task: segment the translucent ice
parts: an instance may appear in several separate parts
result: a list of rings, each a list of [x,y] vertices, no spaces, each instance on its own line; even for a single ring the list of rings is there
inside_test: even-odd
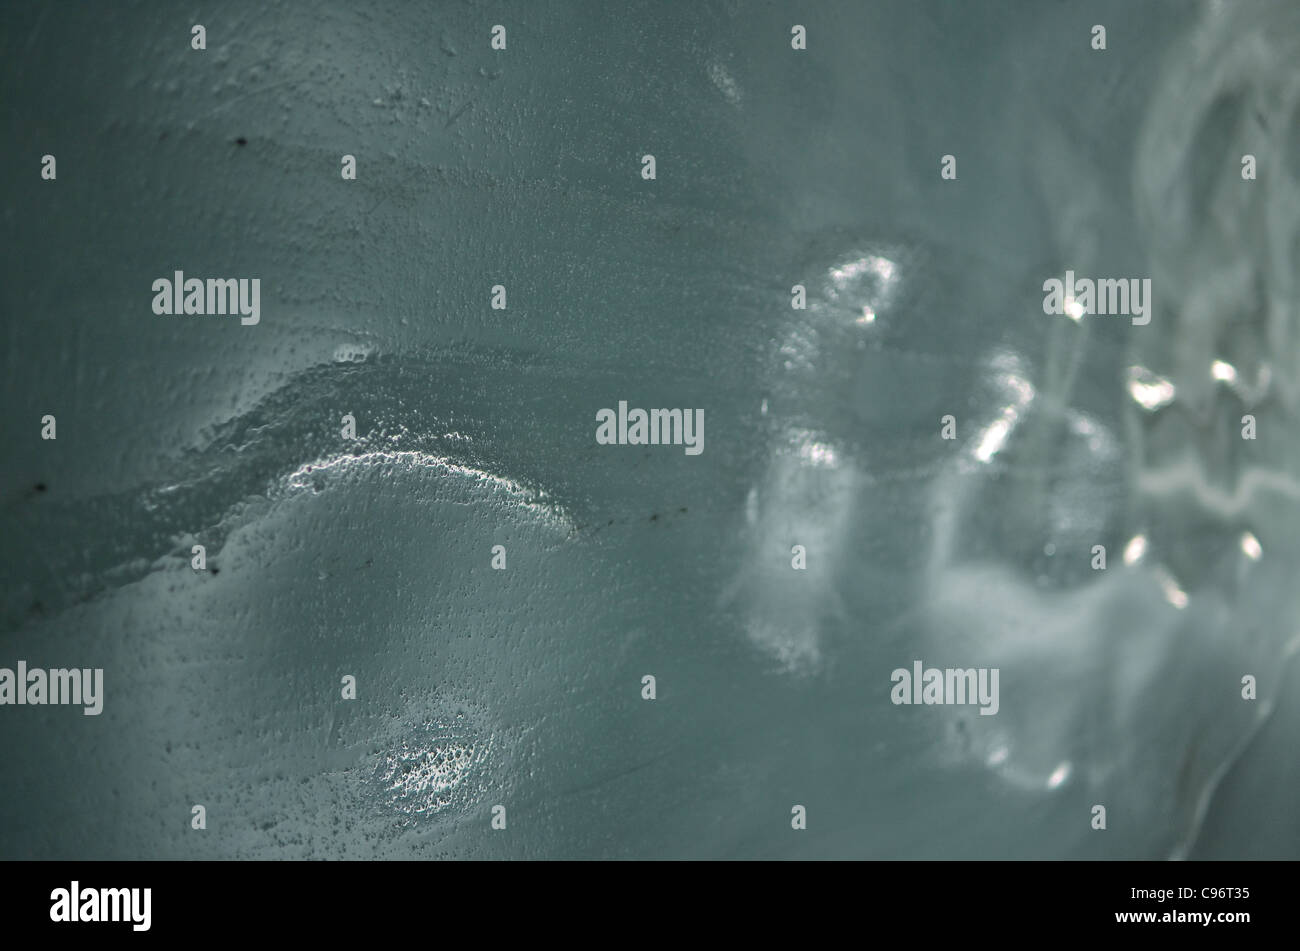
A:
[[[51,128],[63,135],[57,189],[6,188],[5,321],[3,662],[105,668],[104,714],[91,718],[50,707],[0,711],[0,857],[1160,857],[1190,854],[1211,819],[1221,854],[1257,855],[1261,828],[1298,829],[1288,798],[1253,813],[1221,780],[1287,787],[1297,712],[1258,728],[1292,696],[1300,487],[1295,279],[1300,221],[1298,15],[1292,3],[933,4],[825,3],[803,12],[810,48],[793,54],[781,5],[713,4],[665,19],[654,4],[520,7],[507,52],[492,52],[478,6],[329,10],[233,3],[204,60],[155,26],[156,11],[13,11],[0,74],[15,136],[40,152]],[[152,314],[150,280],[181,270],[261,279],[257,326]],[[1153,279],[1151,324],[1043,314],[1041,284],[1067,272]],[[596,445],[596,411],[619,402],[705,409],[707,449]],[[1000,669],[999,711],[890,703],[890,671],[914,663]],[[32,419],[56,413],[59,439],[34,448]],[[1108,24],[1108,50],[1089,48],[1091,23]],[[807,806],[808,830],[791,833],[792,805]],[[357,156],[357,180],[339,178],[341,155]],[[509,287],[507,310],[488,306],[494,284]],[[495,805],[506,807],[508,836],[489,827]],[[191,569],[192,545],[206,546],[208,571]],[[208,810],[203,834],[189,828],[194,803]],[[644,153],[657,156],[656,180],[638,174]],[[1258,179],[1241,178],[1244,153],[1258,158]]]

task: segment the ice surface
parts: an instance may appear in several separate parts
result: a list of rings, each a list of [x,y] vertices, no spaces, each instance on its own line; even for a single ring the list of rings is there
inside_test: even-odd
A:
[[[1256,794],[1294,786],[1297,513],[1296,235],[1300,220],[1300,24],[1293,3],[895,3],[802,8],[811,48],[790,54],[790,12],[777,4],[544,4],[510,8],[508,52],[487,48],[496,6],[222,4],[203,55],[188,49],[189,13],[146,7],[11,10],[0,77],[14,149],[5,150],[4,595],[0,663],[106,668],[103,716],[56,708],[6,708],[0,718],[0,857],[1157,857],[1199,854],[1297,857],[1300,826],[1289,797]],[[174,271],[262,278],[262,322],[254,328],[150,313],[150,281]],[[1152,323],[1044,317],[1041,284],[1071,268],[1082,275],[1151,276],[1157,303]],[[640,406],[704,407],[704,454],[595,445],[595,411],[623,399]],[[890,671],[913,662],[1002,669],[999,714],[890,704]],[[29,166],[46,150],[59,156],[58,183],[39,188]],[[58,441],[37,444],[33,419],[56,413]],[[1259,181],[1240,181],[1242,153],[1258,155]],[[1091,24],[1108,25],[1107,52],[1088,49]],[[189,830],[190,804],[207,805],[209,829]],[[508,806],[508,835],[489,829],[495,803]],[[343,674],[357,676],[359,701],[338,699]],[[343,153],[358,156],[358,181],[338,177]],[[938,178],[941,155],[958,156],[958,180]],[[508,286],[508,310],[487,307],[494,283]],[[808,830],[789,829],[793,803],[808,806]],[[355,415],[359,441],[339,439],[342,414]],[[1242,414],[1257,416],[1258,440],[1239,439]],[[1241,700],[1242,675],[1258,677],[1259,701]],[[189,569],[197,541],[218,571]],[[807,285],[808,310],[790,309],[792,284]],[[490,570],[492,545],[507,546],[508,570]],[[656,182],[637,174],[645,152],[657,156]],[[1107,805],[1107,832],[1089,828],[1095,803]],[[943,415],[956,416],[958,440],[938,438]],[[807,571],[790,570],[794,544],[808,549]],[[1107,571],[1090,569],[1094,544],[1108,548]],[[639,697],[645,673],[657,676],[658,700]]]

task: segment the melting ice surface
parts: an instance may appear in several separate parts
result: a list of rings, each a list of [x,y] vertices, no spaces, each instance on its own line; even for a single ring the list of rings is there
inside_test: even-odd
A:
[[[53,342],[31,323],[11,326],[7,395],[60,408],[58,449],[6,457],[4,657],[106,668],[106,712],[94,721],[45,707],[0,716],[0,751],[15,795],[0,802],[0,855],[7,857],[1164,857],[1191,851],[1219,784],[1280,701],[1296,639],[1296,233],[1300,172],[1282,158],[1297,134],[1296,15],[1279,3],[1229,17],[1224,4],[1118,4],[1104,13],[1112,36],[1159,37],[1147,60],[1107,51],[1126,81],[1106,87],[1081,20],[1048,8],[921,13],[914,4],[843,4],[807,24],[818,55],[790,59],[781,11],[715,7],[654,33],[622,30],[612,12],[524,13],[518,59],[492,58],[471,8],[450,12],[432,55],[401,17],[334,13],[306,34],[295,10],[258,11],[258,35],[332,37],[317,47],[222,46],[203,75],[143,55],[122,89],[100,88],[92,157],[102,169],[141,164],[160,192],[144,203],[67,181],[54,205],[12,195],[20,219],[47,222],[12,267],[69,260],[96,281],[41,304],[78,330]],[[264,280],[263,322],[250,330],[152,318],[145,277],[212,262]],[[1065,272],[1152,276],[1157,308],[1150,326],[1044,316],[1040,286]],[[625,398],[637,406],[703,406],[711,435],[705,454],[594,445],[595,411]],[[931,666],[1000,668],[1000,712],[890,704],[890,671],[919,659]],[[78,56],[132,47],[143,34],[124,19],[66,35],[123,34]],[[355,187],[309,169],[365,146]],[[1247,141],[1260,157],[1260,180],[1244,188],[1235,164]],[[39,70],[12,97],[30,118]],[[129,213],[138,242],[105,240]],[[659,180],[638,177],[643,151],[658,155]],[[958,155],[957,182],[936,175],[943,153]],[[495,282],[510,289],[506,312],[486,307]],[[176,191],[190,196],[187,226],[175,228]],[[192,804],[207,806],[209,829],[189,830]],[[807,832],[789,830],[794,803],[808,807]],[[508,833],[489,828],[495,804],[507,806]],[[357,677],[358,700],[340,700],[342,676]],[[198,542],[217,571],[189,569]],[[1258,702],[1241,699],[1243,675],[1258,678]],[[355,443],[339,438],[344,413],[358,420]],[[1240,439],[1241,415],[1256,416],[1257,440]],[[1107,832],[1090,828],[1093,805],[1106,805]],[[807,310],[790,308],[793,284],[806,285]],[[640,699],[644,674],[658,678],[655,702]],[[506,547],[507,570],[491,570],[492,546]]]

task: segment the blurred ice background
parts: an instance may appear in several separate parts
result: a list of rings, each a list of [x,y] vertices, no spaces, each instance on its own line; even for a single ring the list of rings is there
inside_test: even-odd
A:
[[[0,711],[0,858],[286,857],[1298,857],[1297,628],[1296,264],[1300,249],[1300,8],[1275,2],[898,2],[789,4],[222,4],[195,15],[160,4],[13,7],[3,28],[4,340],[0,665],[104,666],[107,700],[98,719],[64,707]],[[261,324],[154,317],[150,282],[179,268],[191,276],[262,278]],[[890,670],[912,663],[1001,667],[1001,712],[891,705]],[[1041,284],[1071,268],[1080,276],[1153,278],[1153,321],[1044,317]],[[705,408],[705,453],[594,445],[595,410],[630,405]],[[212,572],[189,569],[193,543],[206,544]],[[38,180],[43,153],[57,155],[58,182]],[[36,438],[44,413],[58,416],[57,442]],[[358,677],[359,701],[339,700],[341,675]],[[807,26],[809,50],[790,51],[791,24]],[[1240,180],[1243,153],[1258,156],[1259,181]],[[488,49],[494,23],[508,26],[508,51]],[[208,830],[189,830],[191,804],[207,806]],[[356,416],[359,443],[338,438],[343,414]],[[957,156],[958,180],[939,180],[941,155]],[[207,52],[189,49],[192,23],[207,27]],[[640,179],[641,154],[657,156],[658,180]],[[808,310],[790,309],[793,283],[808,286]],[[938,438],[942,415],[957,417],[958,441]],[[508,310],[487,306],[495,283],[508,286]],[[790,570],[792,545],[808,548],[808,571]],[[507,805],[508,831],[488,827],[495,803]],[[1089,48],[1092,24],[1107,26],[1107,51]],[[1239,438],[1243,413],[1258,418],[1258,440]],[[1241,700],[1243,675],[1258,677],[1259,701]],[[508,570],[490,570],[492,545],[507,546]],[[794,803],[808,807],[808,830],[790,830]],[[339,179],[346,153],[357,155],[358,181]],[[1090,569],[1092,545],[1107,546],[1107,571]],[[645,673],[658,678],[656,702],[639,697]],[[1089,827],[1095,803],[1107,806],[1107,831]]]

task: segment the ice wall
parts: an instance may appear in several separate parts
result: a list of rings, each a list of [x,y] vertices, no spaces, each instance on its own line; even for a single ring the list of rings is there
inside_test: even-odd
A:
[[[778,4],[459,5],[227,4],[207,17],[207,54],[189,50],[190,13],[149,6],[12,11],[0,75],[14,149],[5,151],[3,491],[3,658],[105,668],[109,695],[100,718],[34,707],[0,715],[0,855],[7,857],[1165,857],[1191,849],[1215,787],[1280,698],[1294,639],[1295,365],[1296,22],[1287,4],[1136,4],[919,4],[910,1],[807,9],[808,55],[789,55],[790,14]],[[153,316],[149,282],[175,270],[262,278],[262,322],[251,328]],[[1044,316],[1041,284],[1065,272],[1152,278],[1158,307],[1150,325]],[[595,411],[618,402],[706,409],[703,455],[595,445]],[[1000,667],[1000,712],[892,705],[889,673],[918,659],[938,667]],[[1281,776],[1294,732],[1276,732],[1249,764],[1255,776]],[[37,188],[32,155],[59,154],[57,188]],[[58,442],[35,446],[31,420],[58,413]],[[1238,151],[1259,156],[1259,180],[1241,181]],[[495,22],[511,30],[505,55],[486,43]],[[1088,48],[1092,23],[1108,25],[1109,49]],[[189,829],[190,804],[207,805],[209,829]],[[339,179],[340,155],[358,156],[357,182]],[[507,836],[488,826],[496,803],[509,808]],[[808,830],[789,829],[791,804],[808,806]],[[1259,702],[1240,699],[1244,673],[1259,677]],[[339,701],[342,675],[357,676],[359,700]],[[1257,441],[1238,438],[1243,413],[1257,416]],[[1107,832],[1089,828],[1093,804],[1107,804]],[[344,413],[359,421],[355,444],[338,438]],[[197,540],[218,571],[189,568]],[[487,305],[495,283],[509,288],[505,312]],[[939,178],[941,155],[957,156],[957,180]],[[654,183],[637,174],[646,151],[659,162]],[[494,544],[507,547],[508,570],[489,567]],[[641,700],[644,674],[657,676],[658,699]],[[793,284],[807,287],[808,309],[791,309]]]

